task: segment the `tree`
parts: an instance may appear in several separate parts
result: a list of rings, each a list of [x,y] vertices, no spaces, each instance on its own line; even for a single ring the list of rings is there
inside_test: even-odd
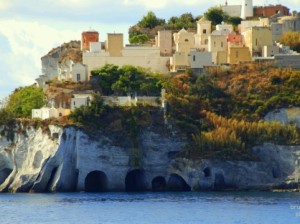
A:
[[[116,82],[119,78],[121,76],[121,72],[123,71],[120,71],[118,66],[110,64],[106,64],[106,65],[98,69],[92,71],[91,74],[97,76],[98,76],[98,83],[101,89],[103,94],[108,95],[112,94],[112,92],[113,92],[111,88],[112,84]]]
[[[143,44],[148,41],[149,41],[149,39],[148,35],[144,34],[137,34],[139,35],[132,36],[129,40],[130,43],[136,43]]]
[[[196,25],[195,22],[196,21],[191,13],[185,13],[178,17],[174,16],[169,19],[167,25],[174,29],[191,28],[195,28]]]
[[[214,25],[221,24],[221,22],[226,21],[227,21],[229,17],[227,13],[224,12],[221,8],[217,7],[210,7],[207,12],[204,13],[205,18],[211,21],[213,26]]]
[[[31,86],[23,87],[15,90],[9,97],[8,100],[5,110],[16,118],[27,118],[31,117],[32,109],[39,108],[40,108],[45,105],[45,96],[43,92],[42,88],[39,88],[34,85]]]
[[[294,50],[300,53],[300,33],[298,32],[285,32],[282,36],[278,41],[283,44],[287,46],[290,46],[292,50]]]
[[[146,16],[143,17],[141,21],[139,21],[138,25],[141,27],[145,28],[149,28],[151,29],[159,25],[161,25],[165,24],[165,20],[163,19],[157,18],[155,14],[151,11],[149,11]]]
[[[234,26],[236,26],[240,24],[242,20],[240,17],[228,17],[228,19],[229,20],[225,21],[233,25]]]

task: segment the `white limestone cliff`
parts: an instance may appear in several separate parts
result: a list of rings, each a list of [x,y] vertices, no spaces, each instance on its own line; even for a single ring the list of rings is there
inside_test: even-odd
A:
[[[213,190],[232,189],[243,190],[247,189],[268,190],[276,188],[297,188],[299,183],[300,165],[300,146],[278,146],[270,144],[266,144],[253,148],[253,153],[258,157],[258,161],[229,161],[209,160],[193,161],[175,156],[187,142],[174,132],[166,130],[162,132],[151,128],[146,128],[138,135],[139,149],[132,148],[131,144],[127,144],[125,139],[119,142],[109,134],[99,132],[94,137],[75,127],[59,127],[50,125],[48,131],[42,131],[42,128],[22,127],[17,127],[9,133],[1,127],[0,148],[0,192],[37,192],[60,191],[82,191],[86,190],[97,191],[107,190],[112,191],[137,190]]]

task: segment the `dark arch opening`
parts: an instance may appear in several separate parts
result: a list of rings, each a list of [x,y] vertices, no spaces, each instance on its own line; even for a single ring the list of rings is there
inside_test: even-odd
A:
[[[55,178],[56,173],[58,169],[58,167],[56,167],[52,169],[51,174],[46,186],[46,190],[49,192],[53,191],[52,190],[53,183]]]
[[[205,177],[210,177],[211,175],[211,169],[208,167],[207,167],[203,170],[204,174]]]
[[[152,181],[152,190],[155,191],[165,191],[166,189],[166,182],[165,178],[161,176],[159,176],[155,177]]]
[[[101,171],[92,171],[86,176],[85,181],[85,191],[88,192],[102,192],[107,191],[107,187],[108,181],[107,177],[105,173]]]
[[[225,183],[224,175],[221,173],[217,173],[216,175],[215,173],[215,177],[214,186],[215,190],[221,190],[225,189],[226,186]]]
[[[191,191],[191,188],[182,177],[176,174],[171,174],[167,184],[167,189],[170,191]]]
[[[142,191],[146,191],[147,189],[146,181],[145,176],[145,171],[141,169],[137,169],[129,172],[126,176],[125,181],[126,191],[137,192]]]

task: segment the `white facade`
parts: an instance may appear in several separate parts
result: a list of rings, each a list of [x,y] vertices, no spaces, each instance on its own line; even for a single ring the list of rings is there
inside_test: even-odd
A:
[[[101,48],[102,44],[101,42],[90,42],[90,52],[97,53],[97,52],[101,52]]]
[[[223,5],[225,6],[221,6],[221,9],[229,15],[229,16],[234,17],[241,17],[242,11],[242,6],[240,5]]]
[[[212,53],[210,52],[192,51],[190,53],[190,60],[191,68],[194,69],[202,69],[205,67],[203,66],[208,66],[212,65]]]
[[[222,31],[224,32],[231,33],[233,30],[233,28],[231,24],[227,24],[224,23],[216,25],[216,30]]]
[[[90,102],[93,98],[92,94],[73,94],[73,95],[71,99],[71,111],[73,111],[77,108],[78,108],[82,106],[87,106],[91,103]]]
[[[253,17],[253,0],[243,0],[242,3],[241,17],[242,19],[246,19],[248,17]]]
[[[38,118],[43,120],[45,119],[54,118],[58,117],[58,113],[57,109],[53,107],[49,108],[48,107],[44,107],[40,109],[32,109],[32,118]]]
[[[77,63],[72,66],[72,80],[75,82],[83,82],[88,81],[87,73],[87,69],[86,66],[80,63]]]

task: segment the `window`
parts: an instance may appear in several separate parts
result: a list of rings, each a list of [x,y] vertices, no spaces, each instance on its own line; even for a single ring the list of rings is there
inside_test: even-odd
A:
[[[196,59],[195,55],[193,55],[193,61],[197,60]]]
[[[203,34],[206,34],[207,30],[206,32],[206,29],[203,29]]]
[[[216,47],[216,42],[214,40],[214,47]]]
[[[190,40],[186,39],[185,38],[185,42],[188,42]]]
[[[223,42],[221,42],[221,47],[223,47]]]
[[[205,39],[204,43],[207,44],[208,44],[208,39]]]
[[[82,80],[80,78],[80,74],[78,72],[77,77],[77,81],[78,81]]]
[[[239,54],[239,52],[237,51],[235,51],[235,57],[238,58]]]
[[[256,47],[258,44],[258,39],[256,37]]]

